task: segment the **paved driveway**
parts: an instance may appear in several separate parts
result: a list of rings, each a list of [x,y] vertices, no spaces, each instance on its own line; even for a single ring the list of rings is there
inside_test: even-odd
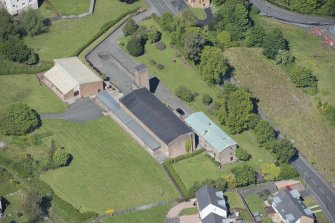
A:
[[[88,121],[93,120],[101,116],[102,116],[102,109],[98,106],[88,97],[86,98],[80,99],[75,102],[69,106],[68,110],[66,112],[59,114],[41,114],[41,119],[60,119],[67,120],[79,123],[83,123]]]

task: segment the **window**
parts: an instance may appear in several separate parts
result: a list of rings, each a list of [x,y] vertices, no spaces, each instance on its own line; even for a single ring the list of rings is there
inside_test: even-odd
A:
[[[234,158],[232,157],[230,157],[230,161],[233,161]]]
[[[79,91],[75,91],[74,94],[74,96],[78,96],[79,95]]]

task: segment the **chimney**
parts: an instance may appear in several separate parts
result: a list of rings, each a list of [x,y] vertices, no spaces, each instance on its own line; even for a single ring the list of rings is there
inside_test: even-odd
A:
[[[144,64],[141,64],[135,67],[135,83],[139,88],[144,87],[146,87],[150,92],[149,76],[147,68]]]

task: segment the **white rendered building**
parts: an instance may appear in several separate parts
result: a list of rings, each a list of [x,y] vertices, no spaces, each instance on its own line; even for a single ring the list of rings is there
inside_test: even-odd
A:
[[[22,11],[29,8],[36,9],[38,8],[38,0],[0,0],[4,5],[8,12],[12,15],[16,15],[20,13]]]

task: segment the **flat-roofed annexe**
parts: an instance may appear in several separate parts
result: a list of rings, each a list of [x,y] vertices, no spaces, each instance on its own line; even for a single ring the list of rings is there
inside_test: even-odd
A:
[[[120,99],[121,106],[143,127],[158,141],[162,144],[163,152],[169,157],[175,157],[186,153],[185,146],[186,140],[190,140],[191,146],[193,134],[191,129],[180,119],[166,106],[158,99],[146,88],[140,88],[131,92]]]

